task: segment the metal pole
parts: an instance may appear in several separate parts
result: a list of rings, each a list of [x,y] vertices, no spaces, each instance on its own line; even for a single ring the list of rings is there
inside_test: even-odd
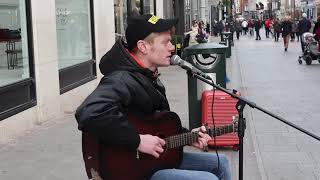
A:
[[[192,20],[196,20],[197,10],[197,0],[191,0],[191,18]]]
[[[206,22],[205,12],[206,8],[206,0],[200,0],[200,20],[202,20],[205,24]]]

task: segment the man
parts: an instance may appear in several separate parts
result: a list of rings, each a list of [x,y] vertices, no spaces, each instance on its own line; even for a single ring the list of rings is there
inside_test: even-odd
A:
[[[258,19],[256,19],[254,23],[254,27],[256,32],[256,40],[261,40],[260,31],[261,25],[261,21]]]
[[[139,153],[149,154],[155,158],[159,158],[164,151],[165,140],[157,136],[149,134],[140,134],[129,122],[128,117],[130,113],[152,114],[158,111],[165,111],[170,109],[166,96],[164,87],[159,79],[158,67],[165,67],[170,65],[170,58],[175,49],[171,42],[171,37],[174,26],[178,20],[164,20],[152,15],[143,15],[129,19],[126,31],[126,36],[127,44],[122,40],[118,40],[111,49],[103,57],[100,63],[100,70],[104,76],[96,89],[86,99],[77,110],[76,115],[80,130],[90,133],[98,138],[107,147],[118,146]],[[164,179],[181,180],[195,179],[212,180],[231,180],[230,170],[226,156],[220,154],[218,158],[215,154],[205,153],[190,153],[184,152],[182,162],[176,169],[162,169],[152,174],[150,180],[160,180]],[[201,127],[194,130],[199,130],[199,141],[191,145],[201,149],[207,146],[207,142],[210,138],[205,132],[205,128]],[[130,179],[130,172],[127,179]],[[106,176],[102,179],[108,179]]]
[[[299,36],[302,37],[303,33],[308,32],[309,32],[309,31],[311,27],[311,23],[307,18],[307,14],[305,13],[302,14],[302,19],[300,20],[298,24],[298,28]],[[302,52],[304,52],[305,49],[302,40],[301,43]]]
[[[244,29],[244,33],[246,36],[248,29],[248,24],[246,20],[243,20],[242,25],[241,23],[242,27],[243,31]]]

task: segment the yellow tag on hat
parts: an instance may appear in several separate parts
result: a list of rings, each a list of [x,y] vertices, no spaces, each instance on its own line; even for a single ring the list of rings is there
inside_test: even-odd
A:
[[[154,15],[151,16],[153,17],[149,17],[151,18],[147,21],[153,24],[156,24],[159,19],[160,18]]]

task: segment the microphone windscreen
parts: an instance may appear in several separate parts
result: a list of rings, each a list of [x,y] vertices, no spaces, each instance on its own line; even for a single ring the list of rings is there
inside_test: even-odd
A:
[[[170,64],[173,65],[179,65],[181,60],[181,58],[177,55],[173,55],[170,59]]]

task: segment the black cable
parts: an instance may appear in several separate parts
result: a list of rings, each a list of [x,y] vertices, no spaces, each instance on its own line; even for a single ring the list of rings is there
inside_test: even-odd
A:
[[[214,107],[215,93],[215,88],[213,88],[212,92],[212,96],[211,111],[211,117],[213,122],[214,134],[215,134],[214,138],[214,142],[215,150],[218,160],[218,167],[217,171],[219,171],[220,165],[220,161],[217,147],[216,138],[216,128],[213,112]],[[213,79],[212,82],[213,83],[214,83]]]

